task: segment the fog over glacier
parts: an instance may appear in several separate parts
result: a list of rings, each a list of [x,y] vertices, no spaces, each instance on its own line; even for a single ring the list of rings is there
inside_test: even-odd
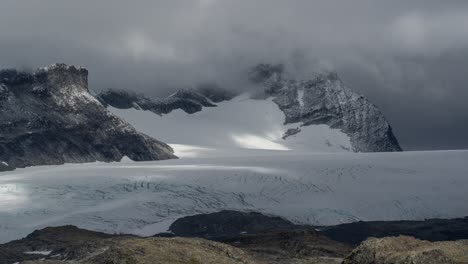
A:
[[[362,0],[348,1],[328,0],[324,1],[300,0],[287,1],[275,0],[236,1],[232,0],[145,0],[133,1],[113,0],[93,1],[89,0],[77,1],[46,0],[42,1],[23,1],[5,0],[0,7],[0,67],[16,67],[28,69],[56,62],[81,65],[90,69],[90,87],[95,90],[110,88],[132,89],[154,95],[164,95],[176,89],[192,87],[201,82],[215,82],[230,89],[245,89],[241,77],[249,66],[262,62],[286,62],[300,73],[306,73],[322,67],[336,69],[347,85],[364,94],[380,107],[394,128],[396,135],[405,149],[451,149],[468,147],[468,103],[468,74],[468,2],[455,0],[440,1],[426,0],[405,1],[401,0],[388,1]]]

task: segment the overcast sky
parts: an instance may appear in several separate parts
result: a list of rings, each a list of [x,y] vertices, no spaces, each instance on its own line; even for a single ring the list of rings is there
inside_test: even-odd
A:
[[[201,82],[214,81],[231,89],[237,89],[239,74],[251,65],[261,62],[300,62],[306,70],[319,66],[336,69],[348,86],[364,94],[380,107],[392,125],[404,149],[443,149],[468,148],[468,0],[444,0],[325,0],[321,1],[307,0],[147,0],[143,1],[103,0],[66,1],[62,0],[2,0],[0,11],[0,67],[32,68],[57,62],[79,65],[90,69],[90,89],[122,88],[143,91],[153,95],[164,94],[173,89],[191,87]]]

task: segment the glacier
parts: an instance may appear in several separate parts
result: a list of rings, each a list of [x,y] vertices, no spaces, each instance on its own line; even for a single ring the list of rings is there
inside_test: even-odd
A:
[[[219,211],[223,209],[251,210],[284,217],[294,222],[316,225],[328,225],[363,220],[419,220],[438,217],[445,218],[468,216],[468,184],[467,169],[468,151],[447,151],[384,153],[313,153],[273,150],[240,149],[235,152],[219,152],[204,156],[202,151],[198,156],[165,161],[73,164],[33,167],[0,173],[0,243],[22,237],[39,228],[71,224],[88,229],[113,233],[126,233],[149,235],[165,231],[174,220],[182,216]]]

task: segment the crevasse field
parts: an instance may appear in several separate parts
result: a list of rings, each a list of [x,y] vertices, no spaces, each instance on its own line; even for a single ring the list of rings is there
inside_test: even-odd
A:
[[[174,220],[182,216],[217,211],[224,209],[253,210],[284,217],[295,222],[317,225],[327,225],[362,220],[389,220],[462,217],[468,215],[468,151],[442,151],[387,153],[349,153],[350,142],[345,134],[322,125],[303,128],[300,133],[283,141],[282,136],[285,131],[298,125],[282,126],[284,115],[270,100],[257,101],[239,97],[214,108],[206,108],[201,112],[189,115],[179,110],[162,117],[146,111],[109,109],[129,122],[139,130],[171,144],[180,158],[175,160],[136,163],[125,159],[119,163],[68,164],[57,166],[41,166],[0,173],[0,242],[21,238],[34,230],[48,226],[71,224],[84,228],[113,233],[127,233],[150,235],[165,231]]]

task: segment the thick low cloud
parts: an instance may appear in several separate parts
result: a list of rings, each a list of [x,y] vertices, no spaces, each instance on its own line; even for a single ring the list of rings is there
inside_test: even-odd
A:
[[[231,89],[242,89],[239,76],[250,66],[259,62],[283,62],[299,66],[303,73],[311,71],[319,65],[336,69],[348,86],[366,95],[381,108],[392,124],[404,148],[409,149],[439,149],[468,148],[468,89],[466,85],[468,77],[468,2],[463,0],[416,0],[412,1],[340,0],[293,0],[289,1],[275,0],[179,0],[155,1],[92,0],[72,1],[54,0],[32,1],[4,0],[0,8],[0,67],[33,68],[55,62],[63,62],[85,66],[90,70],[91,87],[96,90],[114,87],[142,91],[155,95],[166,94],[174,89],[193,86],[200,82],[215,81]]]

